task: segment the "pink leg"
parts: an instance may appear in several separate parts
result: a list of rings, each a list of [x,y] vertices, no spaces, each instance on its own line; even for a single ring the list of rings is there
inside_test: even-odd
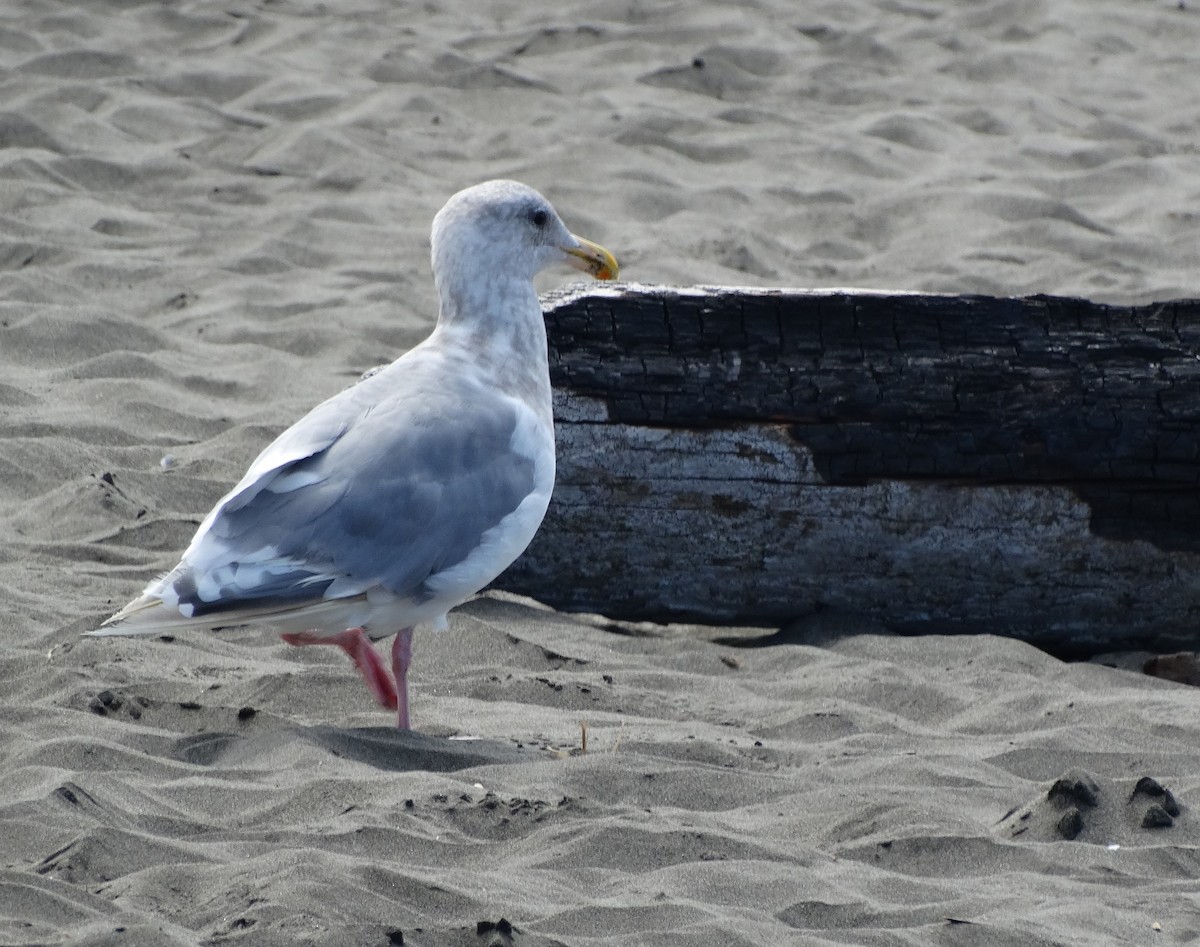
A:
[[[355,627],[334,635],[323,635],[314,631],[284,634],[280,636],[286,643],[296,646],[323,645],[335,645],[340,647],[351,657],[368,687],[382,706],[389,709],[396,709],[398,705],[398,694],[380,658],[362,628]],[[406,695],[400,711],[403,719],[407,719]]]
[[[396,686],[398,715],[397,724],[400,729],[410,729],[409,719],[407,673],[411,660],[412,638],[413,631],[411,627],[400,630],[395,636],[392,646],[392,663]]]

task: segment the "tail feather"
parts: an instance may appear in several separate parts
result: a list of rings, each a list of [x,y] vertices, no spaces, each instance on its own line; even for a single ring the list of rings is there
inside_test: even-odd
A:
[[[176,609],[164,604],[161,598],[152,594],[142,594],[100,624],[99,628],[83,633],[87,636],[104,636],[154,634],[182,628],[207,628],[213,625],[211,615],[198,619],[184,616]],[[237,624],[237,622],[221,621],[222,625]]]
[[[101,630],[102,629],[122,623],[146,611],[163,605],[161,598],[153,595],[143,594],[128,604],[101,623],[100,628],[87,634],[92,635],[134,633],[114,630],[106,632]]]
[[[281,631],[303,631],[335,624],[341,629],[361,622],[363,618],[358,616],[366,602],[366,595],[338,599],[318,600],[290,607],[270,606],[225,610],[193,617],[184,616],[178,609],[166,604],[157,595],[144,593],[107,619],[98,628],[83,634],[94,637],[106,636],[155,634],[180,630],[216,630],[252,624],[260,624]]]

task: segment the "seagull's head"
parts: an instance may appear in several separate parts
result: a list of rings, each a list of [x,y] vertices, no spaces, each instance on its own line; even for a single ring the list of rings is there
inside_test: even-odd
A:
[[[449,274],[459,272],[516,276],[530,280],[539,272],[555,264],[564,263],[602,280],[616,279],[619,269],[616,260],[608,250],[569,231],[547,199],[535,190],[516,181],[492,180],[460,191],[451,197],[434,219],[432,234],[432,263],[439,290]]]

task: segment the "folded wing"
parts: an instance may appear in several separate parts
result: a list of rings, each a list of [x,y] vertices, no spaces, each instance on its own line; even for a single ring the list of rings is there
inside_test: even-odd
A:
[[[497,395],[463,377],[430,385],[418,365],[404,366],[403,360],[315,408],[262,453],[244,477],[205,519],[178,566],[151,586],[139,602],[157,600],[186,619],[302,606],[306,603],[361,595],[377,589],[417,604],[436,595],[446,581],[482,587],[519,555],[539,523],[553,484],[553,450],[547,471],[544,446],[532,442],[536,425],[532,410],[518,399]],[[406,397],[407,391],[420,388],[421,398]]]

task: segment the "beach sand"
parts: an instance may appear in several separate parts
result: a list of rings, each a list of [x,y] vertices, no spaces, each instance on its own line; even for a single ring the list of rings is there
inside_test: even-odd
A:
[[[612,248],[630,279],[646,283],[831,286],[1009,294],[1045,292],[1127,303],[1196,295],[1200,271],[1200,104],[1195,77],[1200,8],[1155,0],[894,0],[500,3],[70,3],[12,0],[0,17],[0,945],[752,944],[1174,945],[1200,940],[1200,692],[1139,673],[1144,654],[1066,665],[1025,644],[992,636],[897,638],[845,615],[811,616],[784,630],[620,625],[491,595],[454,612],[449,633],[417,632],[412,680],[415,734],[396,733],[339,653],[291,647],[260,631],[133,640],[80,638],[176,559],[203,515],[272,436],[312,405],[423,338],[434,322],[427,229],[448,194],[488,177],[515,177],[544,191],[573,229]]]

